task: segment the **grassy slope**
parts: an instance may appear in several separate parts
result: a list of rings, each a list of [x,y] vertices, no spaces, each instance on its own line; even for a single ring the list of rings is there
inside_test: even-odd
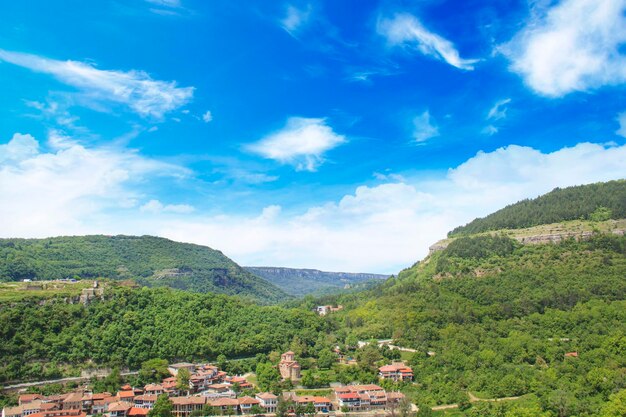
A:
[[[362,340],[370,338],[394,338],[398,344],[418,349],[418,353],[411,361],[420,386],[416,398],[432,405],[453,403],[463,399],[467,391],[486,398],[534,394],[541,409],[554,411],[558,402],[564,402],[572,415],[586,415],[599,409],[612,392],[626,388],[626,257],[626,237],[604,234],[582,242],[571,240],[558,244],[522,245],[515,242],[505,246],[496,238],[482,236],[465,238],[408,269],[375,290],[341,299],[346,309],[332,317],[347,334],[353,334]],[[572,351],[580,352],[578,360],[566,359],[563,354]],[[426,351],[437,352],[429,358]]]

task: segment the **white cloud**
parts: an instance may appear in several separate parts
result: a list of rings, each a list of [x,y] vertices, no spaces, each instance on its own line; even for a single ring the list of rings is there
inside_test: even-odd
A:
[[[280,20],[281,27],[290,34],[293,35],[305,25],[307,24],[311,15],[311,6],[307,4],[306,8],[298,8],[292,5],[287,5],[285,17]]]
[[[33,71],[52,75],[60,81],[78,89],[84,94],[83,99],[93,103],[118,103],[126,106],[143,117],[149,116],[161,119],[164,114],[176,109],[188,102],[193,96],[193,87],[178,88],[175,82],[153,80],[146,72],[133,70],[129,71],[101,70],[89,64],[75,61],[61,61],[30,54],[8,51],[0,49],[0,60],[27,68]]]
[[[133,150],[103,147],[97,148],[88,148],[78,144],[58,132],[52,132],[47,145],[52,151],[42,151],[37,141],[30,135],[15,134],[8,144],[0,146],[0,193],[2,200],[0,207],[0,226],[3,236],[20,236],[25,237],[75,234],[111,231],[120,219],[111,220],[109,213],[127,206],[141,195],[141,187],[151,180],[164,177],[184,178],[191,173],[185,168],[143,157]]]
[[[560,97],[575,91],[586,91],[608,85],[616,85],[626,82],[626,58],[620,49],[626,41],[626,0],[564,0],[554,7],[546,8],[541,2],[535,7],[533,16],[526,26],[514,37],[512,41],[500,49],[512,62],[511,69],[522,76],[526,84],[539,94],[550,97]]]
[[[619,124],[619,128],[615,133],[623,137],[626,137],[626,112],[623,112],[618,115],[617,120]]]
[[[391,45],[404,45],[416,48],[423,54],[444,61],[457,68],[465,70],[473,70],[477,59],[463,59],[452,42],[428,30],[416,17],[409,14],[397,14],[392,18],[384,18],[379,20],[377,28],[379,34],[385,37]]]
[[[340,198],[291,210],[270,203],[258,213],[241,213],[234,210],[225,215],[178,208],[167,210],[168,205],[141,194],[145,183],[164,175],[184,176],[190,174],[184,168],[141,157],[136,153],[104,148],[87,148],[75,144],[54,152],[43,152],[31,136],[16,134],[9,144],[0,147],[0,229],[4,236],[38,237],[92,233],[152,234],[218,248],[244,266],[256,264],[339,270],[395,273],[425,256],[428,246],[444,236],[450,229],[521,199],[535,197],[554,188],[626,177],[626,146],[586,143],[547,153],[528,147],[511,145],[488,153],[481,152],[437,178],[423,179],[406,174],[402,177],[380,176],[384,183],[373,186],[362,185]],[[144,201],[143,210],[152,214],[141,216],[136,201]]]
[[[213,119],[212,112],[210,111],[206,111],[202,116],[202,120],[206,123],[208,123],[212,121]]]
[[[146,2],[154,4],[160,6],[172,8],[178,8],[182,7],[181,1],[179,0],[145,0]]]
[[[487,117],[488,120],[498,120],[506,118],[507,109],[506,105],[511,102],[511,98],[508,98],[497,101],[494,105],[489,111]]]
[[[496,126],[492,125],[488,125],[484,128],[483,128],[481,132],[486,135],[491,136],[495,135],[499,130]]]
[[[193,212],[196,209],[192,206],[184,204],[179,204],[173,205],[171,204],[165,205],[158,200],[152,199],[140,207],[140,211],[154,214],[163,213],[168,213],[185,214]]]
[[[438,127],[434,122],[428,110],[413,118],[413,127],[414,125],[413,137],[415,141],[419,143],[424,142],[433,137],[439,136],[439,131]]]
[[[292,117],[287,120],[285,127],[280,130],[265,137],[258,142],[247,146],[248,150],[268,159],[272,159],[280,162],[294,165],[297,170],[315,171],[324,161],[323,154],[346,141],[344,136],[336,134],[331,127],[327,125],[325,119],[319,118],[310,118]]]
[[[10,162],[19,161],[36,155],[39,151],[39,143],[29,134],[25,134],[15,133],[9,143],[0,145],[0,164]]]

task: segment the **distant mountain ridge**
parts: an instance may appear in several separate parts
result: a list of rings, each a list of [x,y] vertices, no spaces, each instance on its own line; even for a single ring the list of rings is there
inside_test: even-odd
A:
[[[387,279],[389,275],[365,273],[327,272],[314,269],[302,269],[279,267],[243,267],[248,271],[264,279],[280,288],[287,293],[294,296],[303,296],[309,294],[322,294],[340,291],[344,289],[357,287],[364,288],[373,282]]]
[[[93,235],[89,236],[57,237],[38,239],[0,239],[0,281],[45,280],[68,278],[84,278],[91,279],[100,277],[121,280],[132,279],[145,286],[163,286],[203,293],[210,292],[241,296],[264,303],[281,301],[290,297],[274,285],[245,270],[219,251],[205,246],[175,242],[164,238],[149,236],[115,236]]]

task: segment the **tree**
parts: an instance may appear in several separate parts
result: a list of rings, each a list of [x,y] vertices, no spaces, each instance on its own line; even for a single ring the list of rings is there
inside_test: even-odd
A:
[[[217,364],[220,369],[224,371],[226,371],[227,370],[229,366],[229,362],[227,358],[224,354],[220,354],[217,358]]]
[[[315,379],[312,373],[309,369],[302,374],[301,382],[302,385],[308,388],[312,388],[315,387],[316,383]]]
[[[264,409],[259,405],[257,404],[253,404],[250,409],[251,414],[255,415],[259,415],[264,413]]]
[[[317,363],[319,368],[324,369],[330,369],[335,362],[336,358],[336,356],[330,349],[326,348],[327,349],[323,349],[319,352],[318,359]]]
[[[304,410],[307,415],[312,416],[316,414],[316,410],[315,406],[313,402],[308,402],[305,407],[305,410]]]
[[[150,359],[150,360],[143,362],[139,371],[139,378],[140,382],[144,385],[148,383],[161,381],[169,376],[168,365],[168,361],[163,359]]]
[[[429,405],[420,403],[419,405],[418,403],[418,408],[417,417],[429,417],[434,416],[434,413],[432,409]]]
[[[377,370],[377,362],[381,360],[382,356],[376,346],[371,344],[365,346],[357,352],[357,360],[359,365],[362,369],[371,371],[373,372]]]
[[[305,413],[305,406],[300,403],[296,403],[294,411],[296,417],[302,417]]]
[[[405,397],[400,400],[400,401],[398,405],[398,409],[399,417],[410,417],[412,414],[412,405],[409,399]]]
[[[607,417],[621,417],[626,416],[626,388],[617,393],[610,396],[609,398],[609,402],[604,405],[601,415]]]
[[[172,417],[172,413],[173,405],[167,394],[159,395],[153,407],[148,413],[148,417]]]
[[[190,374],[189,370],[183,368],[178,370],[178,372],[176,376],[177,383],[176,384],[177,389],[182,390],[188,391],[190,387],[189,384],[191,375]]]
[[[600,206],[592,213],[591,213],[589,217],[591,221],[597,222],[609,220],[612,216],[612,212],[609,208],[601,206]]]
[[[263,363],[258,363],[256,367],[257,383],[260,389],[265,391],[270,390],[272,385],[280,381],[280,375],[277,369],[269,362]]]
[[[284,400],[282,396],[279,396],[277,404],[276,415],[276,417],[287,417],[289,413],[289,404],[288,402]]]

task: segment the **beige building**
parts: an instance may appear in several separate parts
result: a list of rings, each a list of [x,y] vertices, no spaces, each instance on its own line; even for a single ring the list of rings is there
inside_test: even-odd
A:
[[[301,379],[301,369],[299,364],[295,359],[295,353],[290,351],[281,355],[281,360],[279,364],[279,369],[282,379],[289,379],[293,381]]]

